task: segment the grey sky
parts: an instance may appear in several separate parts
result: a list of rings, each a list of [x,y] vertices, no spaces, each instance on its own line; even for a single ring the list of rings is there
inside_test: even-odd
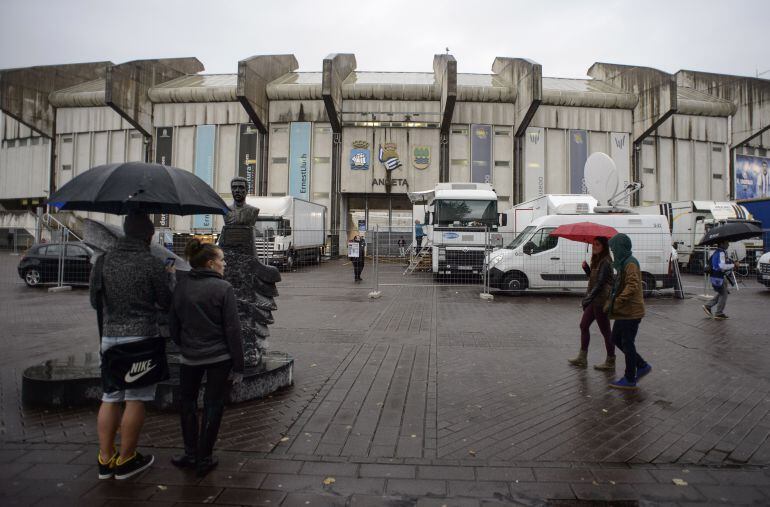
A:
[[[360,70],[405,71],[431,71],[433,54],[442,53],[447,46],[457,59],[459,72],[489,72],[494,56],[526,57],[542,64],[545,76],[582,77],[593,62],[600,61],[656,67],[667,72],[686,69],[745,75],[770,70],[770,3],[766,0],[537,1],[452,1],[392,0],[387,2],[353,1],[312,1],[88,0],[5,0],[0,19],[0,68],[105,60],[121,63],[132,59],[195,56],[203,62],[208,73],[236,73],[238,60],[256,54],[295,53],[302,70],[320,70],[322,57],[332,52],[354,52]]]

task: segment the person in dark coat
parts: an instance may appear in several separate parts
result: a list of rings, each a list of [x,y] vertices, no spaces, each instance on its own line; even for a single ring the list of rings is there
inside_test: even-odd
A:
[[[223,252],[218,246],[193,239],[188,244],[184,253],[193,269],[177,285],[169,317],[172,339],[181,349],[180,384],[181,403],[180,418],[185,451],[183,455],[172,457],[172,463],[180,468],[195,467],[199,476],[204,476],[218,464],[218,460],[212,454],[224,410],[224,401],[232,371],[235,382],[240,381],[244,370],[244,358],[240,324],[235,293],[231,284],[223,279],[225,264]],[[206,377],[203,416],[199,425],[197,411],[198,395],[204,373]]]
[[[363,237],[356,235],[352,241],[358,243],[359,246],[358,251],[358,257],[350,257],[354,270],[354,281],[362,281],[361,274],[364,268],[365,260],[365,253],[366,243]]]
[[[572,365],[585,368],[587,364],[587,355],[590,339],[590,326],[595,320],[603,336],[607,355],[604,363],[593,367],[598,370],[615,370],[615,348],[611,339],[611,328],[609,319],[604,310],[604,306],[610,294],[613,282],[612,263],[607,237],[595,237],[592,243],[592,255],[590,265],[584,261],[582,265],[584,271],[589,278],[589,282],[586,294],[582,301],[583,315],[580,323],[581,337],[581,347],[577,357],[568,361]]]

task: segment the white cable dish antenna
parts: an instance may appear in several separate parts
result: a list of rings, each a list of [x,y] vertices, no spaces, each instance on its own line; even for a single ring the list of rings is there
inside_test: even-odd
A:
[[[588,157],[584,167],[584,177],[587,193],[597,199],[599,206],[607,206],[611,198],[617,193],[618,187],[618,176],[616,166],[614,162],[607,154],[600,152],[595,152]]]
[[[619,179],[615,162],[606,154],[599,151],[589,156],[584,167],[584,180],[587,193],[591,195],[598,201],[598,205],[594,208],[594,213],[634,213],[629,209],[616,206],[616,203],[639,191],[643,185],[636,183],[632,183],[622,189],[618,190]]]

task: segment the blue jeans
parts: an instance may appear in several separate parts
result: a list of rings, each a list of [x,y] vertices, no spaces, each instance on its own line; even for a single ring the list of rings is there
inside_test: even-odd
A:
[[[612,342],[624,353],[626,366],[625,373],[625,378],[630,382],[636,382],[637,376],[637,369],[644,367],[648,363],[636,352],[635,341],[641,319],[632,319],[630,320],[615,320],[612,329]]]

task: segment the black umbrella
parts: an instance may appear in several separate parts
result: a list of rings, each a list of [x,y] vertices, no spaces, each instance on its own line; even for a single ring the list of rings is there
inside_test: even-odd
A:
[[[762,229],[758,226],[756,222],[746,221],[731,221],[712,228],[705,234],[699,243],[700,246],[720,243],[724,241],[731,242],[738,241],[762,235]]]
[[[179,215],[204,214],[225,214],[229,211],[227,205],[209,185],[189,171],[164,165],[139,162],[129,162],[97,166],[77,176],[63,186],[50,197],[49,203],[61,210],[75,210],[101,212],[113,214],[127,214],[132,211],[148,213],[163,213]]]

